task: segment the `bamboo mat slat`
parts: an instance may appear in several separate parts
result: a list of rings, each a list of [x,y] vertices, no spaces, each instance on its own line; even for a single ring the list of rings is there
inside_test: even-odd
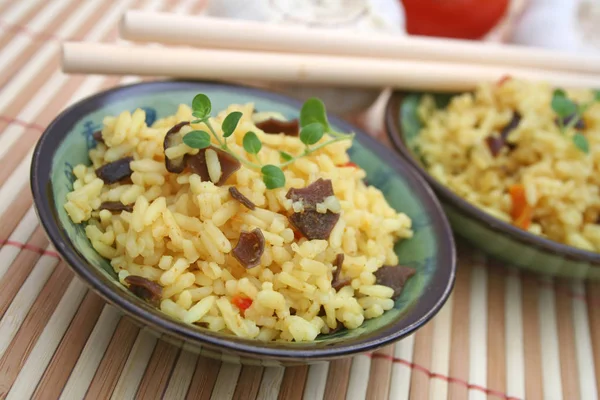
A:
[[[473,399],[597,399],[600,382],[600,284],[577,281],[546,279],[508,269],[459,244],[459,270],[454,293],[439,314],[415,334],[371,354],[314,365],[285,368],[244,366],[212,360],[158,339],[87,289],[58,257],[41,230],[33,209],[28,182],[32,149],[44,129],[61,110],[85,96],[114,86],[142,81],[140,77],[68,76],[59,71],[60,41],[67,39],[116,42],[118,17],[127,8],[168,11],[178,13],[201,13],[207,0],[21,0],[0,0],[0,166],[0,280],[0,399],[286,399]],[[386,141],[378,127],[368,123],[366,127],[374,136]],[[378,120],[368,115],[360,121]]]

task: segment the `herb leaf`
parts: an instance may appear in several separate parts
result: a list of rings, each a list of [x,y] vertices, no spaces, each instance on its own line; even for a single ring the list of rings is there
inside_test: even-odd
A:
[[[556,96],[562,97],[566,97],[566,93],[565,90],[558,88],[556,89],[555,89],[553,93],[553,97]]]
[[[227,115],[221,124],[222,134],[218,133],[213,127],[210,118],[212,107],[210,100],[205,94],[197,94],[192,101],[192,116],[191,124],[203,124],[203,128],[207,130],[195,130],[190,132],[183,137],[183,141],[187,146],[197,149],[203,149],[211,146],[226,153],[246,167],[257,171],[261,170],[262,179],[268,189],[280,188],[285,185],[286,179],[282,169],[300,158],[308,156],[324,147],[343,140],[352,140],[355,135],[332,131],[327,118],[325,107],[322,101],[314,97],[304,103],[301,112],[299,125],[303,128],[298,136],[305,145],[304,152],[297,155],[292,155],[284,151],[279,151],[281,163],[263,165],[259,157],[263,144],[257,135],[251,131],[246,132],[242,140],[242,144],[246,152],[255,156],[255,161],[237,154],[228,146],[226,138],[232,135],[238,127],[243,113],[235,111]],[[333,137],[327,141],[317,144],[323,137],[326,132]],[[295,120],[294,129],[298,130],[298,124]],[[216,142],[211,144],[211,139]],[[309,147],[314,144],[318,145]]]
[[[243,146],[246,151],[251,154],[256,154],[261,150],[262,146],[262,144],[254,132],[250,131],[245,134],[245,135],[243,139]]]
[[[226,116],[222,123],[222,129],[224,137],[228,137],[232,135],[236,128],[242,116],[242,113],[238,111],[234,111]]]
[[[183,142],[187,145],[192,148],[199,149],[203,149],[209,147],[211,144],[210,136],[207,132],[199,130],[195,130],[188,133],[183,137]]]
[[[572,138],[573,143],[578,149],[587,154],[589,153],[589,144],[586,137],[582,134],[580,133],[576,133]]]
[[[205,119],[209,117],[211,112],[211,103],[209,98],[204,94],[199,94],[194,97],[192,104],[192,108],[193,112],[192,115],[199,119]]]
[[[566,97],[564,90],[556,89],[553,94],[552,98],[551,103],[552,108],[558,116],[564,118],[568,116],[577,112],[578,108],[576,104],[572,101]]]
[[[324,127],[321,123],[317,122],[313,122],[305,126],[301,129],[299,137],[302,143],[306,145],[311,145],[316,143],[323,137],[324,131]]]
[[[284,161],[288,161],[292,159],[294,157],[288,153],[284,151],[279,151],[279,153],[281,157]]]
[[[285,185],[285,176],[282,170],[278,167],[274,165],[266,165],[261,168],[263,179],[267,189],[274,189],[282,187]]]
[[[594,90],[594,101],[600,101],[600,90]]]
[[[331,129],[327,118],[325,106],[321,100],[317,98],[309,98],[303,105],[301,110],[299,119],[300,121],[300,126],[303,127],[316,122],[320,123],[325,131],[329,132]]]

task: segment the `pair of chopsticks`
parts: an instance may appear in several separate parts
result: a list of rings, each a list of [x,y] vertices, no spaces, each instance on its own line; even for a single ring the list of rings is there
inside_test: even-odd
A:
[[[318,28],[296,27],[265,23],[140,11],[127,11],[121,20],[120,31],[122,38],[137,42],[156,42],[177,47],[67,42],[63,44],[62,70],[69,73],[122,74],[165,76],[180,78],[228,80],[250,80],[335,86],[368,87],[392,87],[402,89],[442,91],[460,91],[473,90],[481,81],[494,81],[508,75],[515,78],[547,82],[553,86],[569,88],[600,88],[600,57],[596,55],[571,54],[532,48],[455,40],[399,36]]]

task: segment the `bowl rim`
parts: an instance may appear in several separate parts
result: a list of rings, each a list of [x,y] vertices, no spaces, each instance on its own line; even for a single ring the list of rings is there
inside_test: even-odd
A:
[[[432,219],[432,231],[438,243],[438,254],[435,259],[442,261],[420,297],[425,299],[425,303],[414,302],[427,310],[410,324],[388,334],[373,337],[368,340],[349,344],[340,341],[336,346],[313,348],[270,347],[257,340],[213,335],[169,318],[156,308],[139,304],[120,293],[118,287],[87,261],[74,247],[54,217],[54,203],[46,197],[51,191],[50,182],[53,159],[56,151],[74,124],[79,120],[79,116],[95,109],[106,102],[115,101],[111,98],[116,95],[120,99],[164,91],[183,90],[193,85],[216,89],[224,88],[287,104],[300,110],[302,102],[284,95],[252,87],[216,82],[180,80],[162,80],[120,86],[94,94],[78,101],[61,112],[46,128],[35,146],[30,173],[30,182],[36,212],[43,228],[57,251],[75,273],[103,298],[142,324],[186,341],[255,358],[259,356],[273,359],[284,360],[318,361],[370,351],[395,341],[410,334],[431,319],[441,308],[448,298],[454,285],[456,270],[456,249],[450,225],[438,200],[423,178],[413,171],[409,165],[390,149],[344,120],[332,114],[328,117],[333,124],[356,132],[360,143],[375,152],[405,180]],[[434,290],[440,293],[435,297],[430,294]],[[402,317],[394,323],[400,323]]]
[[[426,92],[396,90],[392,92],[385,107],[385,129],[388,137],[396,149],[403,157],[429,184],[440,197],[458,209],[461,213],[472,216],[483,222],[490,228],[498,233],[511,236],[518,241],[569,260],[588,263],[595,268],[600,268],[600,254],[554,241],[523,230],[490,215],[478,207],[472,204],[438,181],[416,160],[404,141],[405,137],[400,123],[401,119],[401,108],[403,99],[409,94],[422,94]]]

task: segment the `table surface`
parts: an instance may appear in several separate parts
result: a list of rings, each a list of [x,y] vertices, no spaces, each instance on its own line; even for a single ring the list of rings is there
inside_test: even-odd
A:
[[[196,399],[259,398],[304,399],[332,398],[469,399],[596,399],[600,382],[600,283],[558,280],[524,274],[490,261],[461,245],[455,291],[439,314],[414,335],[374,353],[328,363],[283,369],[242,366],[207,359],[156,339],[151,333],[141,329],[86,288],[52,250],[34,214],[28,180],[32,148],[44,128],[60,110],[78,99],[103,89],[140,80],[136,77],[68,76],[59,72],[60,40],[71,39],[108,42],[117,40],[116,22],[125,7],[199,13],[205,2],[200,0],[120,0],[106,1],[62,0],[0,1],[0,196],[0,398],[77,399],[181,398]],[[382,137],[373,121],[382,120],[376,110],[366,122],[374,136]]]

